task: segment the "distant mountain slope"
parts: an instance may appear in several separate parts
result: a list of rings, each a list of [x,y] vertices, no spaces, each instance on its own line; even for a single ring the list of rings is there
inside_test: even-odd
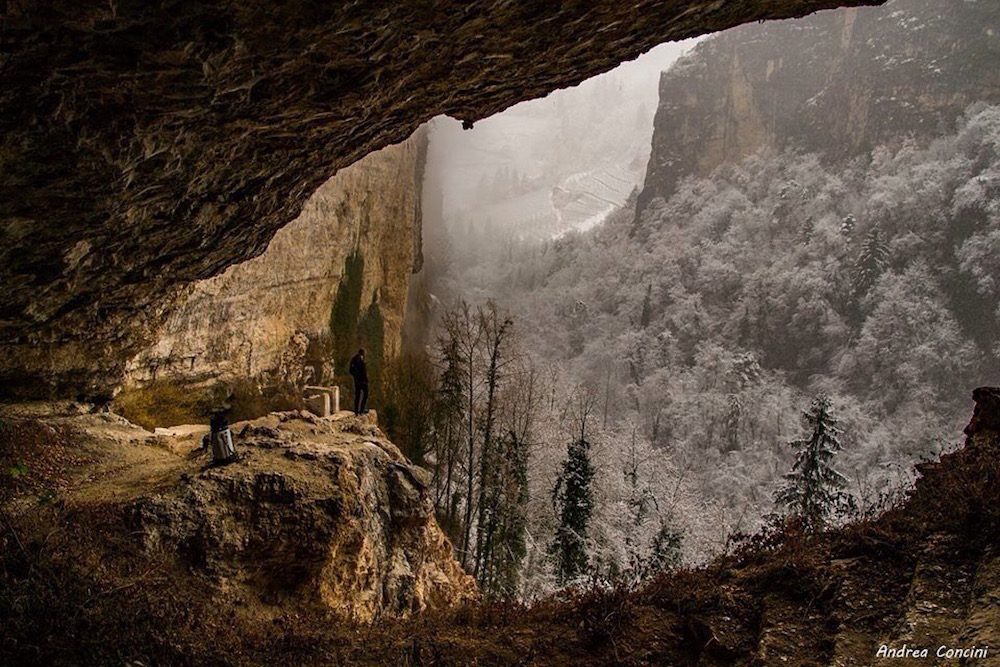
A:
[[[953,126],[955,118],[973,101],[1000,102],[1000,2],[980,0],[891,0],[882,7],[825,11],[801,20],[742,26],[706,40],[662,75],[650,157],[644,188],[638,201],[637,218],[654,197],[670,198],[680,178],[692,174],[703,176],[722,163],[735,161],[766,146],[791,147],[836,159],[852,156],[876,146],[909,137],[930,138]]]
[[[497,202],[476,207],[475,219],[490,227],[497,226],[517,238],[532,240],[542,240],[560,236],[574,230],[585,230],[603,221],[610,212],[623,205],[629,195],[642,180],[641,166],[637,168],[634,160],[629,163],[610,163],[568,176],[554,185],[546,185],[518,194],[511,194]]]

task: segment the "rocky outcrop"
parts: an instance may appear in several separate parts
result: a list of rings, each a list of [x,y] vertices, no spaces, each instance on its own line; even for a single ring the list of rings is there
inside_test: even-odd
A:
[[[479,597],[474,583],[453,557],[452,547],[435,520],[426,471],[412,465],[375,425],[374,413],[358,418],[345,412],[324,420],[299,412],[280,413],[234,426],[238,461],[224,466],[208,465],[209,454],[196,451],[207,428],[190,426],[161,430],[154,436],[111,414],[66,414],[44,416],[37,409],[32,413],[85,458],[61,492],[65,505],[113,515],[124,513],[124,525],[152,562],[175,562],[187,575],[175,586],[209,588],[219,605],[264,604],[278,611],[318,605],[342,618],[367,621],[382,616],[404,616],[430,608],[439,608]],[[5,410],[4,419],[19,419],[17,411]]]
[[[471,121],[602,72],[662,41],[688,37],[753,20],[801,15],[830,6],[872,3],[878,0],[743,0],[739,1],[530,3],[522,2],[325,3],[264,0],[149,3],[125,0],[18,0],[5,3],[0,22],[0,390],[4,395],[101,394],[120,379],[126,362],[153,342],[179,290],[262,253],[276,231],[299,216],[305,201],[335,172],[375,150],[404,140],[421,124],[441,112]]]
[[[370,422],[349,417],[325,421],[292,412],[237,426],[239,462],[212,468],[193,450],[203,431],[176,428],[152,436],[108,414],[82,414],[73,405],[62,418],[46,410],[4,411],[4,420],[34,415],[70,449],[87,455],[54,507],[58,523],[40,522],[24,533],[26,549],[0,549],[0,610],[6,613],[0,663],[15,664],[176,664],[197,655],[199,663],[276,664],[294,655],[298,664],[553,665],[781,665],[843,667],[892,663],[883,650],[928,652],[910,663],[999,665],[1000,657],[1000,388],[978,388],[965,446],[921,467],[917,485],[882,515],[814,534],[789,525],[755,536],[703,568],[665,573],[640,590],[578,591],[532,606],[486,605],[361,628],[332,625],[327,613],[358,619],[400,615],[476,596],[469,578],[461,572],[433,519],[422,472],[406,463]]]
[[[818,13],[802,20],[743,26],[704,41],[660,78],[660,104],[655,117],[652,151],[636,217],[654,197],[670,198],[679,180],[687,175],[705,176],[722,163],[738,160],[763,148],[795,148],[838,160],[908,138],[927,140],[954,126],[955,119],[974,101],[1000,101],[1000,4],[959,0],[891,0],[882,7],[846,9]]]
[[[409,463],[368,418],[343,417],[338,421],[314,418],[304,413],[283,413],[245,424],[237,433],[239,462],[221,467],[209,467],[186,473],[177,487],[141,498],[131,505],[132,520],[148,549],[177,553],[189,566],[217,584],[224,596],[249,595],[269,603],[318,601],[342,616],[365,621],[384,614],[400,616],[476,597],[475,584],[454,559],[451,546],[435,521],[427,473]]]
[[[331,381],[332,369],[306,367],[305,355],[311,341],[332,340],[331,322],[331,315],[336,296],[347,288],[349,257],[360,257],[360,275],[354,277],[356,318],[377,303],[384,324],[383,351],[387,359],[399,352],[410,274],[420,268],[420,193],[427,138],[424,129],[402,144],[385,148],[338,172],[311,196],[297,219],[279,231],[261,256],[228,269],[221,275],[196,283],[168,318],[155,344],[129,363],[128,385],[166,379],[185,383],[248,378],[295,384],[308,377],[314,383]]]

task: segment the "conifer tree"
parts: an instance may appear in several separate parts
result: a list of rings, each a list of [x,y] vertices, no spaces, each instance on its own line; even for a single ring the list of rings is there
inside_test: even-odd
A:
[[[842,491],[847,479],[833,467],[833,460],[842,447],[839,438],[841,432],[832,413],[832,403],[828,397],[822,396],[815,398],[808,412],[803,413],[804,423],[809,432],[809,437],[788,443],[798,450],[796,460],[790,472],[785,475],[787,482],[776,494],[775,499],[778,504],[787,508],[792,515],[800,517],[808,529],[821,529],[839,501],[844,497]]]
[[[646,577],[660,572],[678,567],[681,563],[681,549],[683,534],[666,521],[662,521],[652,541],[650,553],[645,572]]]
[[[365,260],[360,251],[356,250],[345,259],[343,278],[339,284],[331,311],[330,322],[330,330],[334,343],[334,362],[339,372],[346,370],[350,359],[357,349],[359,342],[358,329],[361,316],[361,301]]]
[[[503,455],[496,476],[499,483],[492,486],[490,502],[492,510],[488,515],[488,521],[483,530],[487,533],[481,569],[477,578],[484,593],[491,598],[513,596],[517,590],[522,562],[527,552],[528,458],[527,444],[512,430],[499,440]]]
[[[884,271],[888,262],[889,251],[882,239],[878,228],[872,228],[866,236],[855,267],[854,278],[854,296],[859,299],[867,294],[877,281]]]
[[[464,404],[467,390],[463,375],[463,369],[466,363],[458,338],[454,336],[444,336],[439,341],[439,355],[442,368],[439,379],[434,403],[435,439],[435,502],[439,521],[454,544],[459,544],[463,533],[459,512],[462,495],[460,487]]]
[[[740,424],[743,413],[744,406],[739,394],[729,394],[728,401],[728,408],[724,423],[724,429],[726,437],[726,451],[732,452],[740,450]]]
[[[844,217],[841,226],[841,234],[849,239],[853,236],[856,224],[856,220],[853,215],[849,214]]]
[[[586,543],[588,529],[594,506],[592,483],[595,472],[591,462],[587,426],[596,405],[596,395],[588,388],[580,386],[567,406],[572,436],[563,465],[552,494],[553,501],[559,521],[554,540],[550,547],[550,554],[555,560],[557,577],[560,584],[565,584],[583,573],[588,561]]]
[[[652,313],[651,294],[652,286],[650,283],[647,288],[643,302],[640,318],[640,325],[644,328],[650,324]]]
[[[594,472],[590,458],[590,443],[583,437],[578,437],[570,443],[562,470],[553,493],[559,517],[559,522],[552,550],[556,563],[557,574],[560,584],[564,584],[581,574],[587,565],[587,556],[585,544],[588,527],[594,507],[592,484]]]

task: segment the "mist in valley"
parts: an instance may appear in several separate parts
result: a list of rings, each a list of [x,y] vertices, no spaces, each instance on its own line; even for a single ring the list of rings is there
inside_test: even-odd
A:
[[[994,0],[808,0],[660,3],[274,3],[10,4],[0,19],[0,164],[3,313],[0,334],[0,665],[129,665],[870,665],[888,657],[989,663],[1000,640],[1000,4]]]
[[[658,94],[692,69],[711,69],[726,46],[809,32],[822,50],[823,20],[805,19],[753,34],[746,27],[695,43],[670,44],[605,75],[465,128],[447,117],[432,122],[423,198],[425,267],[413,283],[407,336],[413,356],[424,356],[425,388],[443,400],[429,405],[414,456],[434,471],[440,517],[462,561],[488,593],[530,598],[582,580],[638,582],[664,569],[703,562],[775,522],[812,513],[825,526],[876,516],[900,501],[916,475],[914,465],[955,448],[968,417],[968,388],[990,383],[998,369],[1000,110],[963,89],[964,104],[931,131],[900,116],[898,134],[862,141],[850,155],[824,153],[822,128],[773,129],[776,136],[701,173],[685,174],[665,196],[640,197],[657,189],[649,161],[675,159],[649,150],[681,139],[653,135],[653,115],[659,107],[664,125],[680,105]],[[963,83],[942,81],[940,45],[920,40],[921,21],[953,25],[969,20],[969,5],[937,10],[924,2],[897,2],[871,11],[876,28],[907,21],[923,52],[901,62],[920,71],[918,84],[962,88]],[[800,498],[806,444],[825,428],[834,436],[820,448],[823,502],[811,507]],[[733,112],[712,103],[695,76],[688,85],[706,118]],[[855,62],[876,72],[894,47],[888,43],[873,60]],[[822,66],[805,55],[787,54],[805,68]],[[664,89],[659,79],[686,52]],[[584,508],[582,521],[569,510],[574,503]]]

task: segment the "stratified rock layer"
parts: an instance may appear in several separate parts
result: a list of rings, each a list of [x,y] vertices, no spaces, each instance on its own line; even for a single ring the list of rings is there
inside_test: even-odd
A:
[[[601,1],[567,3],[429,0],[417,2],[205,1],[24,0],[6,3],[0,22],[0,372],[0,393],[7,395],[100,394],[120,379],[126,362],[152,342],[180,288],[263,253],[274,232],[297,217],[304,203],[333,173],[377,149],[406,139],[417,126],[441,112],[472,121],[604,71],[663,41],[685,38],[755,20],[793,16],[845,4],[877,4],[876,0]]]
[[[803,20],[744,26],[704,41],[660,78],[660,102],[654,123],[652,152],[638,206],[639,214],[654,197],[670,198],[680,178],[689,175],[705,176],[721,164],[738,160],[763,148],[796,148],[839,160],[908,138],[927,140],[947,131],[973,101],[1000,102],[1000,3],[961,0],[890,0],[884,7],[821,12]]]
[[[309,342],[330,334],[331,307],[343,282],[347,258],[357,252],[364,262],[358,301],[362,311],[377,302],[384,324],[384,354],[388,359],[399,351],[410,274],[420,266],[420,190],[427,135],[422,130],[406,142],[374,153],[334,175],[307,201],[299,217],[276,234],[265,253],[252,260],[230,267],[221,275],[197,283],[168,318],[155,345],[131,362],[127,381],[131,384],[164,379],[182,382],[259,378],[293,384],[304,378],[303,355]]]

